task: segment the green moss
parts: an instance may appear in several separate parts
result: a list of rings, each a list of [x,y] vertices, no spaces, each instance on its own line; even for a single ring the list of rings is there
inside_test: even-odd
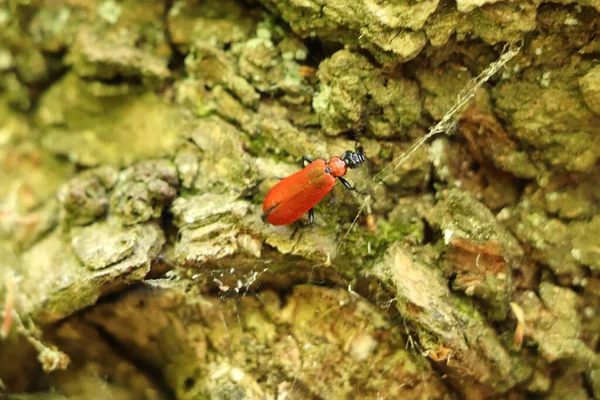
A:
[[[483,322],[486,320],[482,316],[477,310],[474,306],[472,300],[466,297],[462,296],[454,296],[452,304],[456,311],[462,313],[463,315],[462,317],[470,320]]]

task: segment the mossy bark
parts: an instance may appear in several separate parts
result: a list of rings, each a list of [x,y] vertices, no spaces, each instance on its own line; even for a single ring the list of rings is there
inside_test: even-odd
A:
[[[424,398],[600,398],[600,365],[597,351],[600,338],[600,44],[600,3],[596,0],[557,1],[431,0],[416,2],[387,2],[332,0],[192,1],[0,1],[0,302],[0,393],[15,399],[47,398],[192,399],[217,398]],[[337,188],[316,208],[317,224],[289,239],[294,227],[273,227],[261,221],[261,200],[276,180],[297,170],[302,154],[322,159],[354,148],[357,138],[369,161],[349,174],[348,179],[369,198]],[[404,162],[403,153],[448,113],[465,87],[501,54],[505,44],[521,41],[521,51],[449,120],[446,131],[429,139]]]

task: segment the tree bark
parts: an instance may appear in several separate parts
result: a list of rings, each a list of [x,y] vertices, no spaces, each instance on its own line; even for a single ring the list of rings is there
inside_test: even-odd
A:
[[[599,399],[600,279],[600,3],[596,0],[556,1],[452,1],[386,2],[329,0],[193,1],[0,1],[0,268],[1,290],[0,391],[15,399],[47,398],[186,399],[220,398],[295,399],[394,398],[427,399],[540,398]],[[294,226],[273,227],[261,220],[263,196],[279,179],[298,170],[301,155],[329,159],[359,143],[369,161],[346,177],[364,196],[338,186],[316,208],[316,224],[291,237]]]

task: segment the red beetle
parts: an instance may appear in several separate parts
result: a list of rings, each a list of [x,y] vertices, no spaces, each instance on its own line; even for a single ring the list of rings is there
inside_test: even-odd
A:
[[[342,178],[347,172],[347,168],[354,169],[361,165],[367,159],[359,148],[357,152],[345,151],[341,157],[333,157],[327,162],[322,159],[314,161],[309,157],[303,155],[302,162],[303,169],[283,179],[272,188],[266,196],[263,206],[263,219],[274,225],[288,225],[300,219],[302,215],[308,212],[309,225],[314,222],[314,213],[313,208],[336,184],[336,178],[340,180],[345,187],[351,190],[355,190],[349,182]],[[311,163],[304,168],[304,162]]]

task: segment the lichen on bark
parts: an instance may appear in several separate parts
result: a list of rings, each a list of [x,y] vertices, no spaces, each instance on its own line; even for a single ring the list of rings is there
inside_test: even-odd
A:
[[[598,25],[600,6],[596,0],[546,2],[478,0],[400,2],[317,0],[205,1],[0,1],[0,305],[0,393],[23,399],[56,392],[68,398],[376,398],[600,398],[598,354],[600,323],[599,235],[600,81]],[[266,225],[261,219],[263,197],[278,179],[297,171],[302,154],[324,159],[354,148],[358,141],[369,161],[346,177],[367,196],[345,192],[340,184],[316,208],[316,224],[290,237],[295,227]],[[519,41],[496,76],[478,75],[501,55],[505,44]]]

